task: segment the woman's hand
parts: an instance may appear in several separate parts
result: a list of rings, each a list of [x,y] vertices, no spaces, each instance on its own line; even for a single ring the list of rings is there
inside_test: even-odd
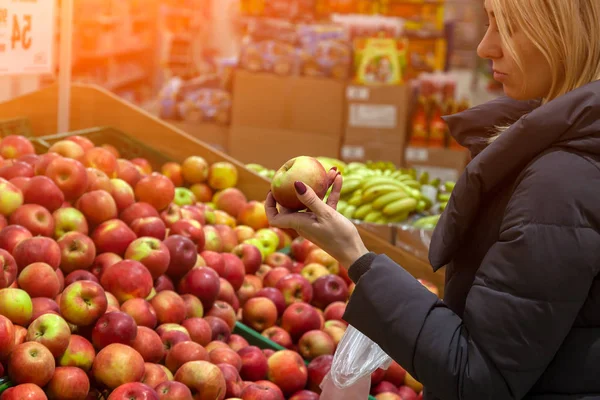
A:
[[[349,267],[359,258],[368,252],[362,241],[354,224],[335,210],[339,200],[343,177],[333,169],[330,173],[330,182],[334,185],[326,203],[322,201],[310,187],[301,182],[295,182],[296,193],[299,199],[308,209],[304,212],[291,211],[280,206],[278,211],[276,202],[271,192],[267,196],[265,208],[268,219],[271,226],[283,229],[291,229],[315,244],[335,258],[345,267]]]

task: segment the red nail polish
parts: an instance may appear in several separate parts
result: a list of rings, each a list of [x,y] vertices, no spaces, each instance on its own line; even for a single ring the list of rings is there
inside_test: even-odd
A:
[[[294,186],[297,192],[301,195],[305,194],[307,189],[304,183],[300,182],[301,181],[296,181],[294,184]]]
[[[333,167],[329,170],[332,171],[337,171],[337,167]]]

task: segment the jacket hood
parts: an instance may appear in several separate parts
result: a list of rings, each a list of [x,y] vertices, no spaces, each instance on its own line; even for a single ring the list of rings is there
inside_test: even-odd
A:
[[[458,142],[469,149],[474,157],[457,183],[449,203],[433,234],[429,256],[431,264],[436,270],[450,262],[479,210],[481,199],[488,193],[494,190],[506,177],[514,174],[521,170],[538,155],[553,146],[595,156],[600,156],[600,81],[595,81],[562,96],[543,105],[538,101],[517,101],[504,97],[489,102],[454,115],[445,117],[451,132]],[[499,125],[511,125],[491,144],[487,145],[487,140],[493,133],[493,128]]]

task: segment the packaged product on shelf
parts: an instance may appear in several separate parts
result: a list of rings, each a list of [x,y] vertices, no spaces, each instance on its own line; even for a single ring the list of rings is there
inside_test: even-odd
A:
[[[407,43],[405,39],[380,38],[358,38],[354,40],[355,56],[355,82],[362,84],[375,84],[394,85],[401,84],[405,81],[405,77],[407,50]]]
[[[240,5],[242,14],[246,16],[277,18],[284,18],[290,20],[311,20],[315,18],[317,11],[317,0],[241,0]]]
[[[249,42],[243,45],[240,56],[240,67],[252,72],[268,72],[283,76],[292,75],[297,64],[298,56],[296,48],[290,44],[273,40],[266,40],[259,42]]]
[[[352,51],[349,44],[340,41],[332,40],[318,41],[315,49],[303,48],[300,53],[300,66],[301,74],[305,76],[318,77],[327,77],[337,79],[348,79],[351,74]]]
[[[401,18],[376,15],[336,15],[331,16],[331,20],[336,24],[343,27],[348,33],[350,40],[354,40],[355,38],[376,37],[397,38],[401,36],[403,32],[403,21]]]
[[[405,20],[405,33],[416,33],[422,36],[430,36],[428,35],[438,36],[444,32],[444,1],[438,1],[432,2],[425,0],[380,0],[379,12],[383,15],[389,16],[400,17]]]
[[[370,14],[376,14],[378,11],[378,2],[373,0],[318,0],[317,5],[317,10],[320,15],[325,16],[329,16],[333,14],[361,14],[365,15]]]
[[[408,60],[407,73],[411,79],[416,78],[424,72],[445,71],[447,46],[445,38],[425,38],[410,36],[408,39],[408,49],[407,51],[409,55]]]

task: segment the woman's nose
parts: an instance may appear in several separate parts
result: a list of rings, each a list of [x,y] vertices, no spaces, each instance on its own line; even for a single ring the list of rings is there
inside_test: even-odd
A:
[[[479,57],[486,59],[497,59],[502,57],[503,51],[502,53],[501,41],[499,33],[488,29],[488,30],[479,45],[477,49],[477,53]]]

